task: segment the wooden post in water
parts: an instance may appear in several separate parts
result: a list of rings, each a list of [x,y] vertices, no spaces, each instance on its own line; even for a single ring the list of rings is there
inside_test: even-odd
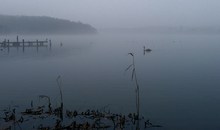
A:
[[[10,52],[10,48],[9,39],[7,44],[8,50],[8,54]]]
[[[4,47],[7,47],[6,43],[6,39],[4,39]]]
[[[19,38],[17,34],[17,44],[19,42]]]
[[[36,40],[37,46],[37,52],[38,50],[38,40]]]
[[[24,51],[24,38],[22,41],[23,53]]]
[[[49,40],[49,45],[51,51],[51,47],[52,45],[51,40]]]
[[[19,37],[17,35],[17,43],[15,43],[15,44],[17,48],[17,51],[20,45],[19,41]]]

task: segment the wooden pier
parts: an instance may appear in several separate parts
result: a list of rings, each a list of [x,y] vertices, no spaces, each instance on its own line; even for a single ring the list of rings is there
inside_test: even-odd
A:
[[[51,50],[52,43],[50,42],[52,41],[47,39],[45,40],[28,41],[25,41],[23,38],[22,41],[19,41],[18,36],[17,37],[17,41],[13,41],[7,40],[6,39],[2,42],[0,42],[0,48],[8,48],[9,51],[9,48],[15,47],[19,48],[23,48],[23,52],[24,50],[24,48],[29,47],[36,47],[38,51],[39,46],[40,47],[47,47],[49,46]]]

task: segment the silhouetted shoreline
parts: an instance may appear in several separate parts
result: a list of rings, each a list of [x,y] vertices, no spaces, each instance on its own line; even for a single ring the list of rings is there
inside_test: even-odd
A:
[[[16,16],[4,15],[0,15],[0,34],[93,34],[97,33],[97,30],[95,28],[88,24],[86,24],[79,22],[75,22],[67,20],[50,17],[44,16]]]

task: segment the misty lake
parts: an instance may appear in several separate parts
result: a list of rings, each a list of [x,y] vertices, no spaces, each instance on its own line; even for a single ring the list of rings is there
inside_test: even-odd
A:
[[[140,89],[140,95],[141,115],[155,123],[164,126],[157,129],[168,130],[172,129],[179,130],[193,130],[197,129],[202,130],[220,130],[220,80],[220,37],[216,34],[148,34],[122,34],[100,33],[96,35],[86,35],[82,36],[78,35],[67,35],[47,36],[43,35],[31,36],[20,36],[20,39],[41,40],[48,38],[52,40],[52,48],[39,48],[38,51],[34,48],[25,48],[24,52],[19,48],[4,49],[0,51],[0,84],[1,88],[0,95],[0,110],[10,106],[29,106],[32,99],[36,105],[39,101],[38,96],[43,94],[51,97],[52,106],[58,106],[59,102],[59,89],[56,82],[56,78],[60,75],[62,78],[62,87],[64,103],[64,108],[80,110],[91,108],[100,109],[104,108],[119,113],[124,113],[135,112],[135,85],[131,78],[131,71],[124,71],[132,62],[132,58],[127,54],[131,52],[135,55],[136,70]],[[0,36],[0,42],[6,38],[15,41],[16,35],[11,36]],[[143,54],[143,46],[152,49],[152,52]],[[62,41],[62,46],[59,45]]]

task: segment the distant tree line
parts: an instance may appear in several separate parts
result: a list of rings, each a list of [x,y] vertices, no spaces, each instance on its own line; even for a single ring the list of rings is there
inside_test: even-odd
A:
[[[88,24],[84,24],[80,22],[75,22],[67,20],[49,17],[43,16],[14,16],[4,15],[0,15],[0,34],[90,34],[97,33],[97,31],[95,28]]]

